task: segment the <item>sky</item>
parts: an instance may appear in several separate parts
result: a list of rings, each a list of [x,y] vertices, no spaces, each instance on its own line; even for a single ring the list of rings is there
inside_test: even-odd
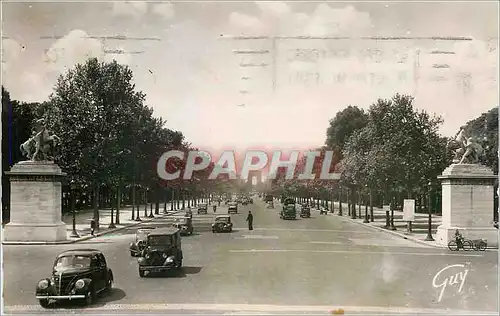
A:
[[[48,3],[2,3],[2,82],[14,99],[26,101],[42,101],[47,100],[59,75],[90,56],[109,61],[114,59],[131,67],[134,72],[136,87],[147,94],[146,103],[154,108],[155,114],[167,120],[167,126],[180,131],[196,146],[221,149],[265,146],[290,148],[320,146],[324,143],[329,120],[348,105],[355,105],[366,109],[379,98],[387,98],[397,92],[414,95],[416,108],[443,116],[442,135],[453,136],[462,124],[498,105],[498,2],[411,2],[401,3],[379,2],[205,2],[89,2],[84,3],[70,2]],[[469,37],[474,40],[463,41],[420,39],[424,37]],[[235,40],[235,36],[265,36],[279,39]],[[127,41],[88,37],[126,35]],[[360,37],[406,37],[398,40],[359,39]],[[120,50],[134,54],[113,54],[113,50]],[[327,37],[331,39],[313,39],[309,37]]]

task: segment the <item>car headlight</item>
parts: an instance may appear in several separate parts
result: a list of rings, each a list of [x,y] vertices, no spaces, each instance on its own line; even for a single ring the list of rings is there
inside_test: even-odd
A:
[[[164,253],[162,256],[164,257],[162,258],[167,258],[168,257],[167,254]]]
[[[170,263],[174,261],[174,257],[173,256],[169,256],[171,257],[168,257],[166,261]]]
[[[78,289],[80,289],[84,287],[85,286],[85,282],[82,280],[78,280],[75,284],[75,288]]]
[[[148,254],[146,254],[145,258],[148,259],[150,258],[150,255]]]
[[[38,284],[39,289],[43,289],[41,290],[47,289],[49,285],[49,281],[47,280],[41,280]]]

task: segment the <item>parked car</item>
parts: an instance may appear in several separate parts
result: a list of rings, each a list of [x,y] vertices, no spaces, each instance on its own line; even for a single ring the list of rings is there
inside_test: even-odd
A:
[[[238,203],[236,202],[230,202],[228,206],[228,214],[237,214],[238,212]]]
[[[204,203],[202,203],[198,205],[198,212],[196,213],[201,214],[207,214],[208,208],[208,204]]]
[[[233,224],[232,224],[230,215],[221,215],[216,217],[214,222],[212,225],[212,231],[213,233],[226,232],[232,232]]]
[[[173,222],[173,226],[179,229],[180,231],[181,236],[190,235],[192,235],[194,230],[192,222],[192,217],[189,216],[186,216],[182,217],[176,218],[174,224]]]
[[[138,269],[140,277],[144,277],[147,274],[158,272],[166,272],[170,270],[182,268],[183,252],[182,253],[180,230],[174,227],[166,228],[156,229],[147,236],[146,247],[138,261],[139,266]]]
[[[134,257],[139,256],[142,251],[144,250],[147,237],[147,236],[151,230],[155,229],[155,227],[141,227],[141,228],[137,230],[134,242],[130,243],[129,250],[130,248],[130,255]]]
[[[78,300],[88,305],[92,304],[95,300],[98,294],[102,292],[110,292],[114,281],[112,270],[108,267],[104,256],[101,251],[94,249],[76,249],[64,251],[57,256],[53,265],[52,274],[50,278],[46,278],[39,281],[36,287],[36,297],[42,307],[46,308],[50,305],[51,301],[72,300]]]

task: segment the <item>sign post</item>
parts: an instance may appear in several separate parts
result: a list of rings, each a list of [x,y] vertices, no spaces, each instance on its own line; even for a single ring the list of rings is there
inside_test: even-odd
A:
[[[407,222],[407,232],[411,234],[412,232],[412,222],[414,221],[415,213],[415,200],[413,199],[406,199],[404,200],[403,213],[403,220]]]

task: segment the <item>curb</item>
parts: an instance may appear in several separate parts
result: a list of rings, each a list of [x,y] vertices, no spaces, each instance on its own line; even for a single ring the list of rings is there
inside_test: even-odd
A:
[[[350,218],[342,216],[342,217],[339,216],[335,214],[331,214],[336,216],[338,217],[351,222],[354,223],[362,225],[366,227],[391,234],[402,238],[408,240],[424,245],[434,248],[443,249],[447,249],[448,247],[443,245],[439,245],[431,244],[429,243],[416,238],[411,235],[406,235],[403,233],[398,232],[379,227],[368,224],[362,222],[356,221]],[[491,250],[498,250],[498,248],[496,247],[488,247],[488,245],[486,249]]]
[[[139,222],[128,224],[118,228],[107,230],[103,232],[98,233],[94,235],[90,235],[78,238],[79,239],[61,241],[51,242],[29,242],[17,241],[19,242],[13,241],[9,242],[5,241],[2,242],[2,245],[55,245],[74,244],[79,242],[88,240],[105,235],[112,233],[132,227],[137,226],[143,223],[154,221],[154,220],[177,214],[182,211],[180,210],[171,213],[163,214],[157,217],[153,218],[148,218],[143,220]]]
[[[412,236],[401,233],[394,231],[385,229],[361,222],[352,219],[347,217],[341,216],[336,215],[337,217],[347,221],[361,225],[375,230],[385,232],[402,238],[408,240],[430,247],[441,249],[443,249],[448,248],[445,246],[430,244],[424,241],[417,239]]]

